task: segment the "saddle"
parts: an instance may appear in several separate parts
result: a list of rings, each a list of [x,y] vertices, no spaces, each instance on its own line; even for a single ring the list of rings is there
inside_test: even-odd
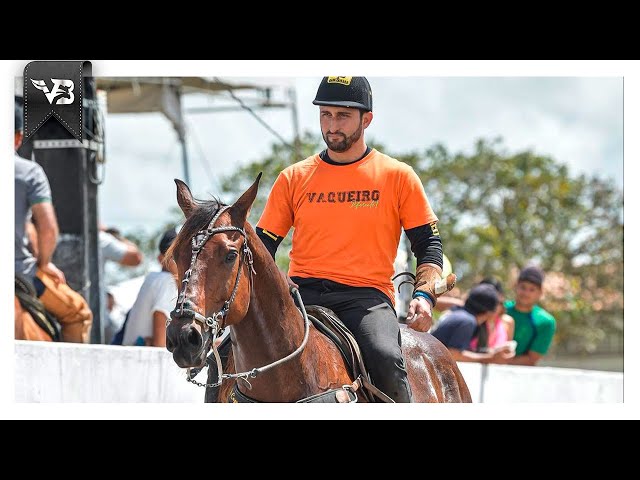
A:
[[[335,344],[345,360],[353,379],[362,378],[364,388],[361,390],[369,402],[381,401],[388,402],[393,402],[390,398],[378,389],[372,384],[368,373],[359,347],[355,338],[349,330],[336,315],[333,311],[325,307],[314,305],[306,305],[305,308],[309,319],[317,329],[331,340]]]
[[[34,322],[36,326],[40,328],[50,339],[49,341],[60,341],[60,331],[56,321],[50,313],[46,311],[44,306],[37,296],[34,286],[28,278],[20,273],[15,273],[15,294],[21,307],[29,315],[23,318],[23,322],[25,321],[29,323]],[[27,336],[26,340],[42,340],[43,338],[39,334],[32,335],[28,333],[34,331],[30,328],[26,328],[25,333]]]

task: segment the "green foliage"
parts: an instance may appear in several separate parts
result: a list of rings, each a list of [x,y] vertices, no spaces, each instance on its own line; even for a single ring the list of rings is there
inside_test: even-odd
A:
[[[543,304],[558,320],[557,343],[570,343],[573,350],[591,351],[609,333],[622,332],[623,298],[623,244],[622,193],[609,181],[583,176],[571,178],[566,166],[551,159],[528,151],[510,154],[500,149],[500,139],[490,142],[479,140],[472,155],[451,154],[441,145],[432,146],[421,158],[412,158],[411,162],[422,180],[429,199],[440,220],[439,226],[445,251],[460,278],[460,286],[466,290],[483,276],[499,277],[513,287],[518,269],[533,261],[541,265],[548,273]]]

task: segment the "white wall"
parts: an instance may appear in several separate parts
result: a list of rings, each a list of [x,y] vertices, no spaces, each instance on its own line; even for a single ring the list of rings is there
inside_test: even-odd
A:
[[[574,403],[623,403],[623,374],[616,372],[606,372],[563,368],[492,365],[459,362],[458,365],[469,387],[474,402],[479,403],[563,402]]]
[[[204,402],[204,389],[187,382],[185,372],[177,366],[166,349],[155,347],[134,347],[22,341],[15,341],[15,402]],[[197,378],[202,382],[207,379],[204,371]]]
[[[170,353],[163,348],[96,345],[15,341],[15,402],[190,402],[203,403],[205,390],[185,381],[185,371],[177,367]],[[490,366],[473,363],[458,363],[470,389],[474,403],[552,402],[618,403],[623,401],[623,373],[617,373],[545,367]],[[206,381],[206,373],[202,372],[197,379],[202,382]]]

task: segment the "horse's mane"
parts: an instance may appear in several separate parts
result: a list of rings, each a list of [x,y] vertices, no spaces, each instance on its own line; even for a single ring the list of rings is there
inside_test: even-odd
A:
[[[192,213],[187,219],[169,248],[165,254],[163,263],[169,261],[173,256],[175,249],[181,248],[185,242],[189,244],[189,248],[191,248],[191,239],[195,236],[197,232],[206,228],[213,217],[222,206],[227,206],[215,197],[211,200],[206,201],[200,200],[195,200],[196,205]]]

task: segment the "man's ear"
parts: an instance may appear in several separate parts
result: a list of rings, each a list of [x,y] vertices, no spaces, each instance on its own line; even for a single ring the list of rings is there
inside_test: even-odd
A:
[[[363,115],[362,119],[363,123],[363,129],[366,129],[371,123],[373,119],[373,113],[371,112],[365,112]]]

